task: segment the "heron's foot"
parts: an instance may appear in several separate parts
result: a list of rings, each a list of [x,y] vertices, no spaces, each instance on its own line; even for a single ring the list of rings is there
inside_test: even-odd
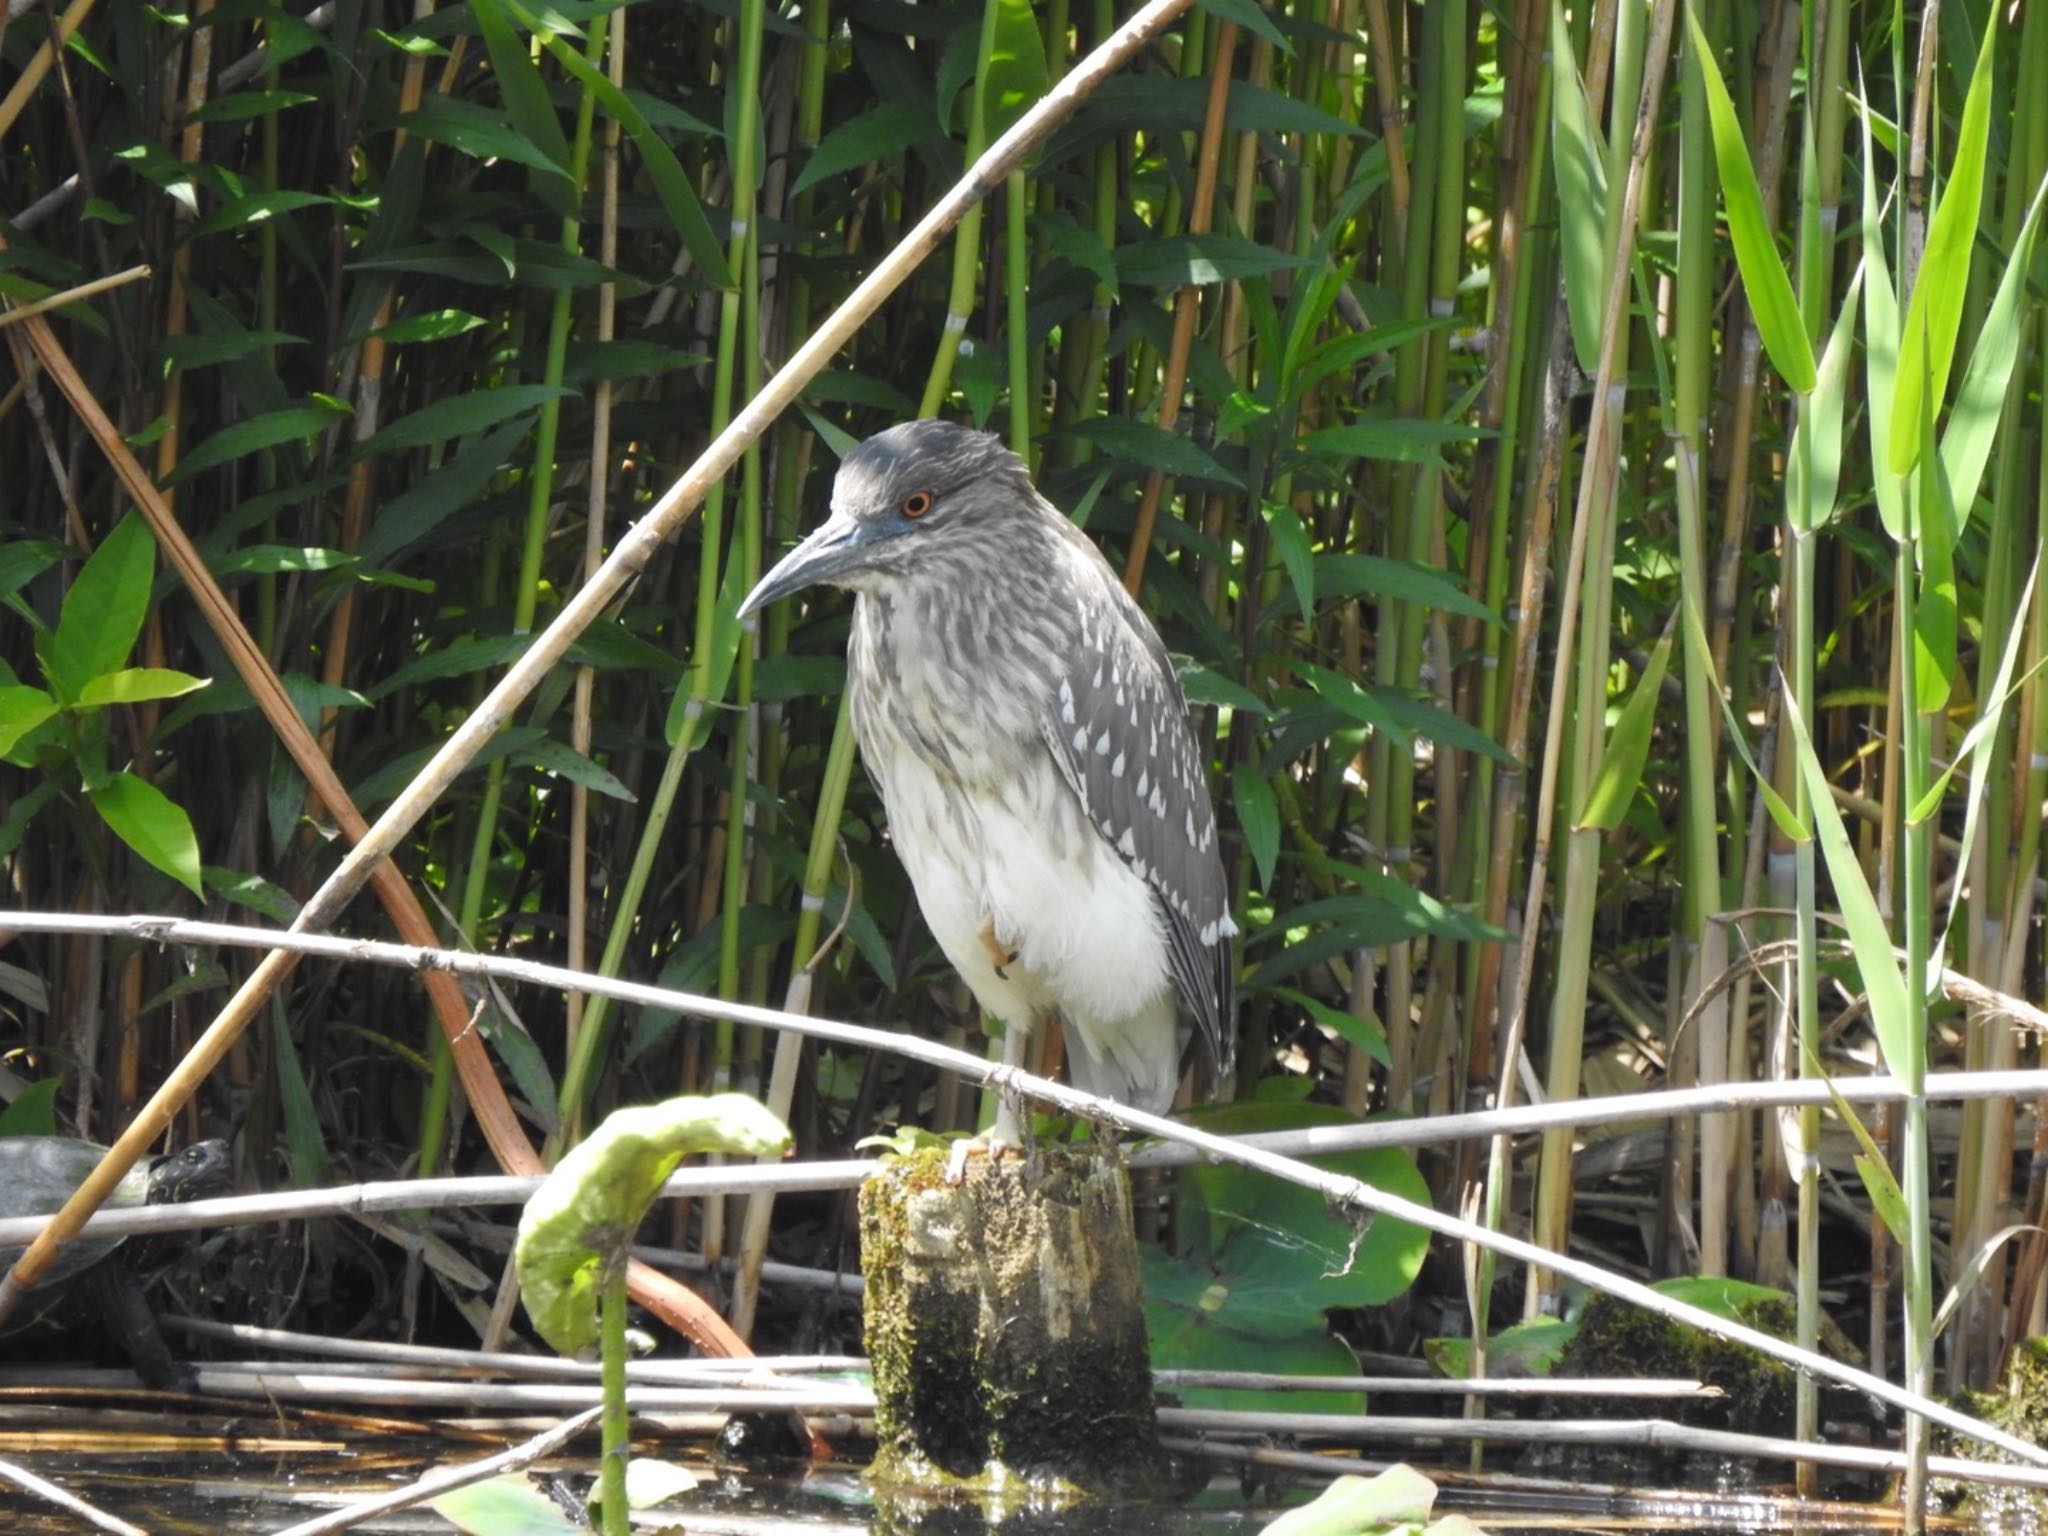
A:
[[[997,976],[1007,981],[1006,967],[1016,961],[1022,951],[1005,943],[996,932],[994,922],[991,917],[983,925],[979,935]]]
[[[994,1160],[1006,1156],[1023,1156],[1025,1150],[1014,1136],[1006,1136],[998,1129],[987,1134],[955,1140],[950,1150],[944,1178],[947,1187],[956,1188],[964,1184],[970,1159],[978,1154]]]

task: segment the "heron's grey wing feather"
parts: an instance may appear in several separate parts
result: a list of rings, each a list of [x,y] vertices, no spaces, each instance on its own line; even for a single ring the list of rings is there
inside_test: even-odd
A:
[[[1057,679],[1044,723],[1044,735],[1064,776],[1096,829],[1151,890],[1167,936],[1171,974],[1184,1002],[1225,1073],[1231,1067],[1233,986],[1227,894],[1203,760],[1198,751],[1182,692],[1162,645],[1112,579],[1113,601],[1084,606],[1073,660]]]

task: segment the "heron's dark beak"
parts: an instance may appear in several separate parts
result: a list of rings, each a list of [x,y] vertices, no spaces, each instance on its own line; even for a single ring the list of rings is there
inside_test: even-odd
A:
[[[830,583],[865,567],[874,549],[891,531],[883,521],[860,519],[835,513],[763,577],[742,604],[737,614],[741,621],[773,602],[819,583]]]

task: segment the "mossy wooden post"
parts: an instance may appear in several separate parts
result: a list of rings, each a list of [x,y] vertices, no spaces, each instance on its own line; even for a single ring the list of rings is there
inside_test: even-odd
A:
[[[869,1474],[878,1489],[930,1494],[1029,1494],[1032,1499],[1156,1493],[1162,1481],[1127,1171],[1120,1160],[1045,1148],[1031,1157],[973,1158],[960,1187],[946,1184],[944,1151],[926,1151],[892,1162],[863,1185],[859,1200],[867,1348],[874,1372],[878,1450]]]

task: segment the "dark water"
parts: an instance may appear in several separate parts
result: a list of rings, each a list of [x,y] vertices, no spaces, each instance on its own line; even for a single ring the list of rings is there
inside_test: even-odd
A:
[[[236,1425],[236,1444],[199,1449],[196,1437],[120,1452],[108,1445],[66,1450],[53,1437],[0,1429],[0,1458],[31,1470],[154,1534],[274,1532],[346,1502],[400,1486],[432,1467],[488,1454],[470,1445],[391,1444],[365,1455],[360,1424],[325,1440],[302,1420],[266,1440],[262,1426],[244,1418]],[[1007,1509],[921,1508],[879,1503],[854,1466],[833,1466],[778,1475],[721,1469],[681,1448],[647,1447],[697,1470],[704,1481],[662,1509],[638,1513],[635,1530],[687,1532],[693,1536],[1023,1536],[1254,1536],[1284,1508],[1313,1496],[1321,1480],[1282,1481],[1245,1492],[1235,1474],[1218,1476],[1184,1505],[1037,1510],[1022,1496]],[[1561,1485],[1485,1496],[1447,1487],[1437,1513],[1461,1510],[1495,1536],[1536,1532],[1616,1533],[1865,1532],[1897,1528],[1882,1512],[1842,1505],[1793,1509],[1784,1501],[1742,1495],[1685,1497],[1589,1488],[1575,1496]],[[10,1487],[0,1486],[0,1531],[10,1536],[69,1536],[92,1527]],[[427,1509],[384,1516],[355,1529],[372,1532],[447,1532],[454,1527]],[[533,1475],[538,1486],[555,1479],[580,1492],[592,1472],[587,1460],[545,1462]],[[2034,1528],[2010,1523],[1991,1528],[1980,1520],[1950,1527],[2017,1536]]]

